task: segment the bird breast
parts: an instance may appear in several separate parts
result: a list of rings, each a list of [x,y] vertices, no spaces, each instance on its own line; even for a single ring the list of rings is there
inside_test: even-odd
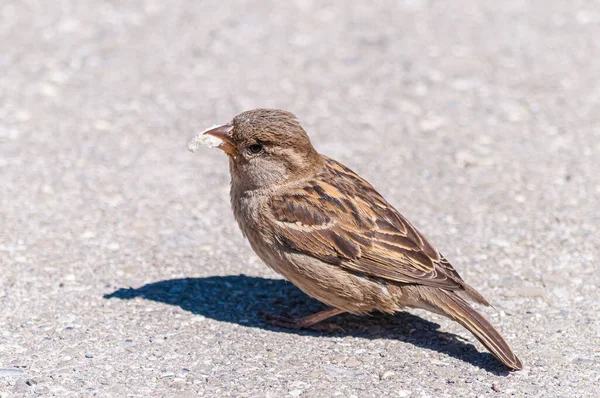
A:
[[[258,256],[273,269],[273,263],[277,261],[274,248],[274,238],[272,230],[268,225],[265,219],[265,209],[268,204],[268,197],[260,194],[255,191],[238,191],[232,185],[231,194],[231,202],[234,216],[243,234],[248,240],[251,246]]]

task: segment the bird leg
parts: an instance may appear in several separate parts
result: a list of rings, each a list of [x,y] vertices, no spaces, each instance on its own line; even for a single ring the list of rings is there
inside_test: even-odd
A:
[[[272,325],[283,328],[294,329],[309,329],[319,331],[326,331],[331,332],[344,330],[338,325],[328,323],[317,325],[320,322],[331,317],[345,312],[344,310],[333,308],[329,308],[324,310],[302,318],[295,318],[283,316],[275,316],[270,314],[262,313],[260,314],[269,321]]]

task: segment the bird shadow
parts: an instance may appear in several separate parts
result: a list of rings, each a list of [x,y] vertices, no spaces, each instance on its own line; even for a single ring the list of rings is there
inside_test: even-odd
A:
[[[187,311],[220,321],[239,324],[244,326],[305,335],[320,335],[324,333],[307,330],[282,329],[271,325],[260,313],[264,312],[276,315],[286,313],[296,317],[306,316],[326,308],[323,304],[309,297],[289,282],[282,280],[248,276],[243,275],[217,276],[166,280],[148,284],[138,288],[121,288],[103,297],[107,299],[115,298],[127,300],[138,297],[177,306]],[[472,364],[496,375],[508,375],[508,371],[491,354],[479,352],[473,345],[456,335],[439,331],[440,325],[405,312],[401,312],[394,315],[389,315],[378,313],[368,317],[360,317],[349,314],[342,314],[330,320],[343,329],[328,334],[373,339],[383,338],[401,340],[419,347],[437,351]]]

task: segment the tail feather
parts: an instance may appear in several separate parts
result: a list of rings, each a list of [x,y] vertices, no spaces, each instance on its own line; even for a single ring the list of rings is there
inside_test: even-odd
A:
[[[466,301],[454,293],[437,289],[434,291],[430,290],[424,295],[423,299],[429,304],[435,307],[450,318],[456,321],[469,330],[497,359],[512,370],[521,370],[523,365],[500,334],[485,317],[479,313]]]

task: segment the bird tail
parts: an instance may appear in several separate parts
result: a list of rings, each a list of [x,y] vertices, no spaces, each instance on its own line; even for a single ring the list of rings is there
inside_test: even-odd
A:
[[[471,332],[499,361],[512,370],[521,370],[523,365],[500,334],[485,317],[479,313],[466,301],[453,292],[437,289],[435,290],[431,289],[423,297],[424,301],[435,307],[445,315],[459,323]]]

